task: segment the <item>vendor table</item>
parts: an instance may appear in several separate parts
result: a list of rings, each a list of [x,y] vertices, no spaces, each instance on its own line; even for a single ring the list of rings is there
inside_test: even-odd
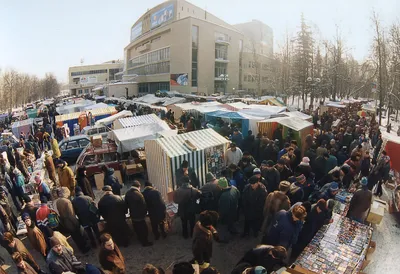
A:
[[[304,269],[304,273],[314,273],[329,274],[331,273],[346,274],[358,273],[361,269],[362,264],[365,258],[372,235],[372,228],[368,226],[351,220],[338,214],[334,213],[332,223],[324,226],[320,229],[312,240],[299,256],[291,268],[299,270]]]

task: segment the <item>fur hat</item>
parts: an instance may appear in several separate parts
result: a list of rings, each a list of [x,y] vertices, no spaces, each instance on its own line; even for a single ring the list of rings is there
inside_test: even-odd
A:
[[[206,174],[206,182],[210,182],[216,180],[216,178],[213,173],[209,172]]]
[[[255,175],[258,174],[261,174],[261,170],[259,168],[255,168],[253,171],[254,176]]]
[[[307,166],[311,165],[310,164],[310,159],[307,157],[303,157],[301,162],[300,165]]]

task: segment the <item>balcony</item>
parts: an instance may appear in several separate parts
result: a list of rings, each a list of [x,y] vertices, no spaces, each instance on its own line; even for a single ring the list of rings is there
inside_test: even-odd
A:
[[[230,42],[222,38],[216,38],[215,43],[217,44],[226,45],[230,45]]]
[[[229,63],[229,61],[226,56],[225,58],[223,57],[216,57],[215,60],[215,62],[225,63]]]

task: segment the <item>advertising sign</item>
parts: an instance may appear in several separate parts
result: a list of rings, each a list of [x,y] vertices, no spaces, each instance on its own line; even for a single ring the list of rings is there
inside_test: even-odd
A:
[[[80,79],[80,83],[83,84],[88,84],[97,83],[97,76],[81,76]]]
[[[135,40],[136,38],[142,34],[142,22],[137,23],[135,26],[134,25],[131,29],[131,41]]]
[[[171,4],[167,6],[152,14],[151,17],[151,28],[154,28],[172,19],[173,18],[174,10],[174,6],[175,5]]]
[[[179,74],[171,74],[170,79],[170,85],[173,86],[187,86],[188,84],[188,73],[183,73]]]

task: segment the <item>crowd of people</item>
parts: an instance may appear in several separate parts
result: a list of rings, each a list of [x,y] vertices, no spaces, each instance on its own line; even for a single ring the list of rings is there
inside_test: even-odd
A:
[[[364,222],[370,206],[373,195],[382,196],[382,185],[389,179],[390,158],[382,147],[383,143],[379,128],[374,117],[358,117],[358,105],[351,105],[346,108],[319,114],[313,113],[314,132],[309,134],[303,144],[299,145],[290,132],[284,137],[279,126],[269,139],[267,133],[254,135],[250,130],[245,138],[238,128],[227,129],[225,124],[220,124],[224,132],[230,133],[231,144],[224,157],[226,167],[218,177],[210,172],[206,176],[206,183],[202,185],[195,171],[186,160],[176,172],[176,189],[173,194],[173,200],[178,206],[177,214],[181,220],[182,238],[192,240],[192,261],[174,264],[172,274],[194,274],[193,264],[198,264],[202,274],[223,273],[269,273],[292,262],[303,250],[322,226],[331,222],[337,193],[343,189],[354,193],[346,216],[358,222]],[[131,244],[133,232],[143,248],[154,245],[149,239],[167,238],[170,229],[166,211],[166,205],[159,191],[149,182],[134,181],[128,191],[121,197],[121,185],[111,168],[103,165],[104,183],[101,198],[97,201],[84,167],[78,168],[75,175],[67,163],[60,159],[60,152],[53,128],[54,119],[48,118],[43,126],[39,127],[35,136],[22,133],[17,147],[8,144],[5,157],[0,156],[1,179],[0,196],[0,229],[1,245],[8,251],[19,273],[130,273],[119,246],[126,247]],[[260,245],[246,251],[233,270],[217,270],[212,263],[213,241],[228,245],[236,236],[260,238]],[[33,181],[40,198],[40,206],[36,206],[26,191],[26,184],[30,182],[36,159],[40,158],[42,154],[50,183],[46,183],[41,176],[35,175]],[[29,243],[45,260],[47,268],[43,270],[17,235],[19,215],[25,224]],[[65,236],[69,236],[82,254],[98,248],[98,262],[81,262]],[[201,122],[185,116],[180,122],[190,131],[202,128]],[[146,264],[142,273],[165,273],[161,267]],[[165,114],[168,120],[175,116],[173,112]],[[101,218],[105,223],[104,227],[99,226]],[[149,218],[151,230],[145,222]]]

